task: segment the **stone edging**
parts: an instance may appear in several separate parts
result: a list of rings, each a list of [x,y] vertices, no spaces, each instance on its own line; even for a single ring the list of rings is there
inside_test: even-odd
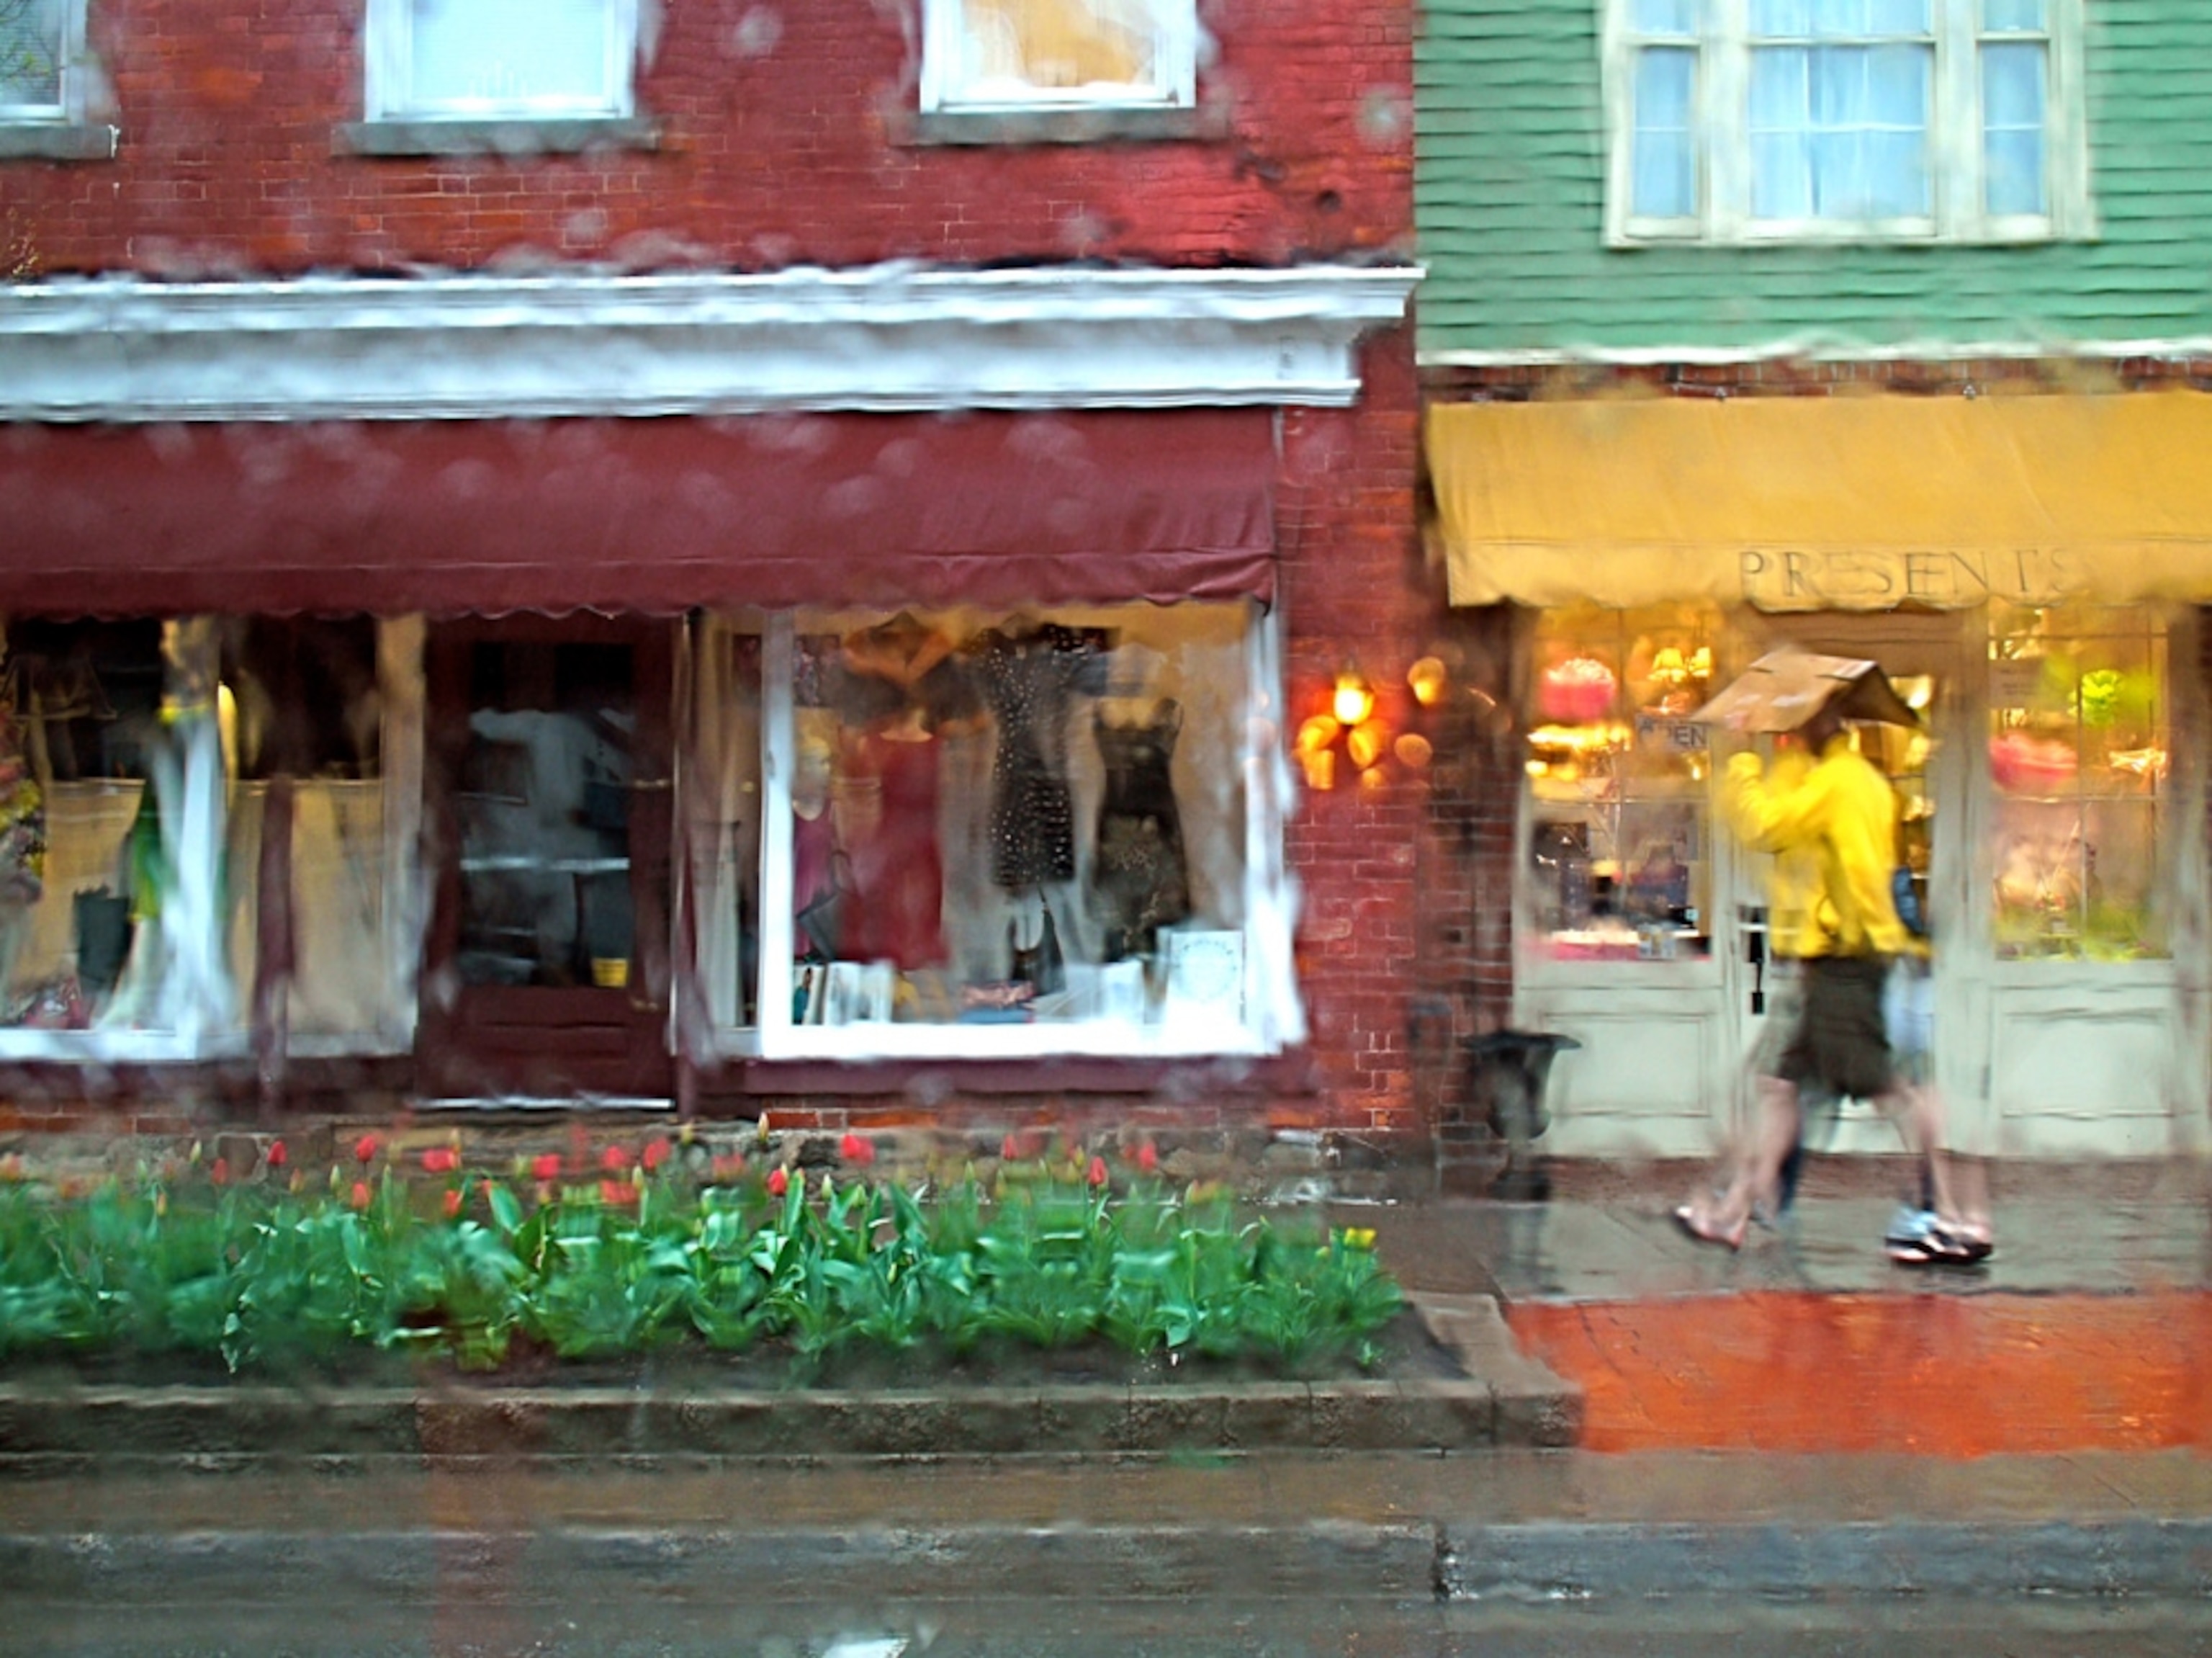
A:
[[[1457,1356],[1468,1379],[1112,1387],[1050,1386],[902,1391],[697,1392],[665,1398],[617,1387],[418,1390],[391,1387],[309,1389],[252,1384],[232,1387],[0,1387],[0,1472],[42,1472],[127,1460],[243,1469],[277,1460],[490,1459],[565,1463],[595,1458],[925,1457],[933,1455],[1447,1450],[1573,1444],[1583,1418],[1580,1391],[1518,1350],[1492,1297],[1412,1297],[1431,1333]]]

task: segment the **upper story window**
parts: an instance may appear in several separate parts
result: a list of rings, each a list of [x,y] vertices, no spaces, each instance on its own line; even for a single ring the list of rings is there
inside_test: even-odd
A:
[[[1196,22],[1194,0],[924,0],[925,45],[921,107],[927,112],[1124,107],[1190,108],[1195,101]]]
[[[83,40],[83,0],[0,0],[0,122],[58,122],[76,119],[80,101],[76,66],[82,57]]]
[[[636,0],[369,0],[368,107],[371,120],[522,120],[628,117],[633,111],[632,68],[636,42]]]
[[[2079,0],[1610,0],[1607,11],[1608,238],[1618,244],[1668,240],[1744,242],[1832,239],[2017,241],[2085,234],[2090,226],[2081,107]]]

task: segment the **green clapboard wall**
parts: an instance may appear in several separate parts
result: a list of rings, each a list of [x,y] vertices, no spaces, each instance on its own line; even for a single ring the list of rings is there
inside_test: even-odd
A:
[[[2212,0],[2087,0],[2084,42],[2094,232],[2091,241],[2021,247],[1606,247],[1602,236],[1603,144],[1599,35],[1602,0],[1425,0],[1417,55],[1417,221],[1429,277],[1419,294],[1419,343],[1423,351],[1575,353],[1662,348],[1753,352],[1795,344],[1811,350],[2136,341],[2212,336]]]

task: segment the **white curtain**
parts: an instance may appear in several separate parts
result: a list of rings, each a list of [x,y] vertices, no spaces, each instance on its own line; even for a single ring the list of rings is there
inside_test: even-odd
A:
[[[410,108],[493,112],[562,107],[584,112],[612,110],[619,105],[617,0],[407,0],[411,8],[407,98]]]

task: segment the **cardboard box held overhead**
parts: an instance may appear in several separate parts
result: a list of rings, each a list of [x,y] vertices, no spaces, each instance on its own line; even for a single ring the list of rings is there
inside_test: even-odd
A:
[[[1918,728],[1922,721],[1901,699],[1876,661],[1821,655],[1784,646],[1761,657],[1690,717],[1696,721],[1743,733],[1778,733],[1796,730],[1832,702],[1848,718]]]

